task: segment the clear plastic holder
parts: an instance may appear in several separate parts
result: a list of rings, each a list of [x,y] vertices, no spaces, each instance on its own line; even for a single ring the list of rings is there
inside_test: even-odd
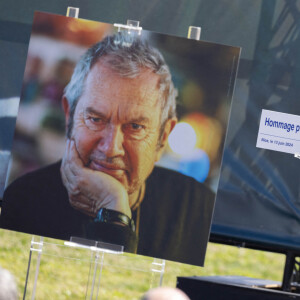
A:
[[[127,20],[127,24],[126,25],[122,24],[115,23],[114,26],[118,28],[118,32],[120,32],[122,30],[128,30],[126,31],[130,34],[136,34],[140,35],[142,31],[142,27],[139,26],[139,21],[131,20]]]
[[[296,153],[295,152],[294,157],[300,159],[300,153]]]
[[[200,40],[201,31],[201,27],[189,26],[188,35],[188,39]]]
[[[66,16],[69,17],[78,18],[79,14],[79,8],[73,7],[68,7],[67,10]]]
[[[24,289],[23,300],[28,300],[41,299],[46,293],[51,299],[51,294],[56,290],[55,286],[63,283],[67,296],[71,297],[74,291],[80,291],[79,299],[109,299],[109,295],[115,291],[119,290],[120,286],[114,286],[114,282],[119,282],[118,277],[122,280],[123,286],[122,292],[126,294],[125,287],[135,297],[139,297],[145,292],[151,288],[157,287],[162,285],[163,276],[165,268],[165,262],[164,260],[147,257],[101,248],[94,246],[88,246],[72,242],[65,242],[57,240],[58,243],[48,242],[46,238],[33,236],[31,242],[26,280]],[[40,273],[44,279],[39,281]],[[68,271],[69,276],[66,276],[66,271]]]

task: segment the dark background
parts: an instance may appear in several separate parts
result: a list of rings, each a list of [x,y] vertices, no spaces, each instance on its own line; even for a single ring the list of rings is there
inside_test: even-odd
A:
[[[242,53],[231,113],[228,134],[224,153],[223,164],[212,231],[212,239],[221,238],[238,240],[279,251],[283,249],[294,249],[300,252],[300,161],[289,154],[255,148],[261,110],[266,109],[300,115],[300,103],[299,99],[300,89],[300,1],[290,0],[208,0],[204,1],[170,0],[159,1],[135,0],[96,0],[74,1],[55,0],[51,1],[31,0],[23,1],[12,0],[0,2],[0,99],[16,96],[20,95],[33,14],[36,10],[65,15],[68,6],[80,7],[80,18],[112,23],[126,23],[127,19],[139,20],[144,29],[186,37],[190,25],[202,27],[201,40],[209,41],[242,47]],[[12,143],[14,118],[1,117],[0,122],[0,150],[9,150]]]

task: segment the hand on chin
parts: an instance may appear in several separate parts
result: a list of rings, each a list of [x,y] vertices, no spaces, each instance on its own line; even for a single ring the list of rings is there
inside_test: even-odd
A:
[[[90,216],[95,217],[101,208],[105,208],[115,210],[127,215],[127,216],[131,218],[131,211],[129,206],[128,195],[122,181],[125,171],[122,169],[118,169],[112,165],[97,163],[93,161],[89,164],[89,167],[85,167],[79,155],[73,140],[67,140],[67,144],[63,159],[62,161],[61,172],[63,182],[68,192],[70,204],[76,209]]]

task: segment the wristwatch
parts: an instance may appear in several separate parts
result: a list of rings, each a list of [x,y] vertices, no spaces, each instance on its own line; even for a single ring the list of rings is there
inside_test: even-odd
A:
[[[135,225],[133,219],[131,219],[126,215],[117,211],[109,209],[103,208],[101,208],[98,212],[96,217],[94,220],[95,222],[112,223],[120,223],[126,226],[129,226],[132,231],[134,232],[135,230]]]

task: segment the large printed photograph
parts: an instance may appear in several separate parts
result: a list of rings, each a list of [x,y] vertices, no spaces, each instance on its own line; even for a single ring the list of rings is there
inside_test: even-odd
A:
[[[78,237],[123,246],[125,251],[195,265],[203,266],[213,213],[228,119],[240,52],[240,48],[165,35],[146,31],[129,30],[109,24],[36,12],[32,29],[12,150],[12,157],[7,186],[4,192],[0,220],[2,228],[65,240]]]

